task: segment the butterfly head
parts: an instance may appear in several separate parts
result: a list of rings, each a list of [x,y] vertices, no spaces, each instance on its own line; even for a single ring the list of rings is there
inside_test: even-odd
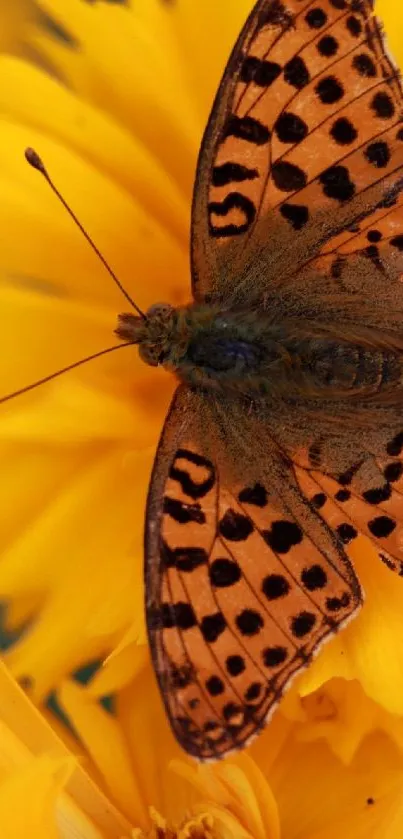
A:
[[[144,362],[152,366],[157,366],[162,363],[169,352],[176,320],[176,310],[168,304],[161,303],[150,306],[144,318],[130,313],[123,313],[118,316],[118,326],[115,331],[119,338],[130,343],[138,344],[140,356]]]

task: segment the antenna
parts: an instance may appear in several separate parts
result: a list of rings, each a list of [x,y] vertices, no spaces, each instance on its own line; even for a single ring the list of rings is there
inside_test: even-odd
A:
[[[126,342],[104,349],[84,358],[40,379],[33,383],[18,390],[4,396],[0,398],[0,405],[14,398],[30,391],[60,376],[65,373],[85,364],[90,361],[127,346],[133,346],[135,342]]]
[[[42,174],[48,183],[54,193],[61,202],[86,239],[89,244],[100,260],[119,289],[131,305],[144,320],[146,320],[146,315],[136,304],[125,289],[87,232],[52,181],[42,160],[36,151],[30,147],[25,150],[25,157],[27,161],[31,166]]]

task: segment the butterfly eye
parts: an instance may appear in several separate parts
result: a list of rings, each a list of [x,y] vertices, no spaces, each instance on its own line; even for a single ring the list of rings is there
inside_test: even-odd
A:
[[[156,344],[141,344],[139,347],[139,354],[141,359],[148,365],[156,367],[162,363],[163,355],[161,352],[161,346]]]
[[[166,320],[171,315],[174,310],[172,306],[166,303],[158,303],[153,305],[147,310],[146,315],[147,319],[151,319]]]

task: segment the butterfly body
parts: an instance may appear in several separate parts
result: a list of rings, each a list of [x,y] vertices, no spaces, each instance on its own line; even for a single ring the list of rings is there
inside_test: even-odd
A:
[[[149,364],[158,363],[176,374],[181,381],[189,385],[215,391],[234,399],[238,397],[270,404],[272,400],[319,399],[329,400],[376,396],[398,384],[402,376],[403,349],[393,346],[393,337],[373,330],[349,329],[347,325],[332,329],[332,311],[323,323],[304,319],[281,317],[281,306],[274,304],[259,311],[238,308],[225,310],[220,306],[193,303],[188,306],[174,309],[167,304],[157,304],[148,311],[145,322],[133,315],[121,315],[117,332],[122,338],[139,343],[141,357]]]

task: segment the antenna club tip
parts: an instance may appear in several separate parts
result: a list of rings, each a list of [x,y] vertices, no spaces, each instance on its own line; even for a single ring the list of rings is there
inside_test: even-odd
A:
[[[33,148],[29,147],[25,149],[25,159],[31,166],[46,175],[46,170],[41,158]]]

